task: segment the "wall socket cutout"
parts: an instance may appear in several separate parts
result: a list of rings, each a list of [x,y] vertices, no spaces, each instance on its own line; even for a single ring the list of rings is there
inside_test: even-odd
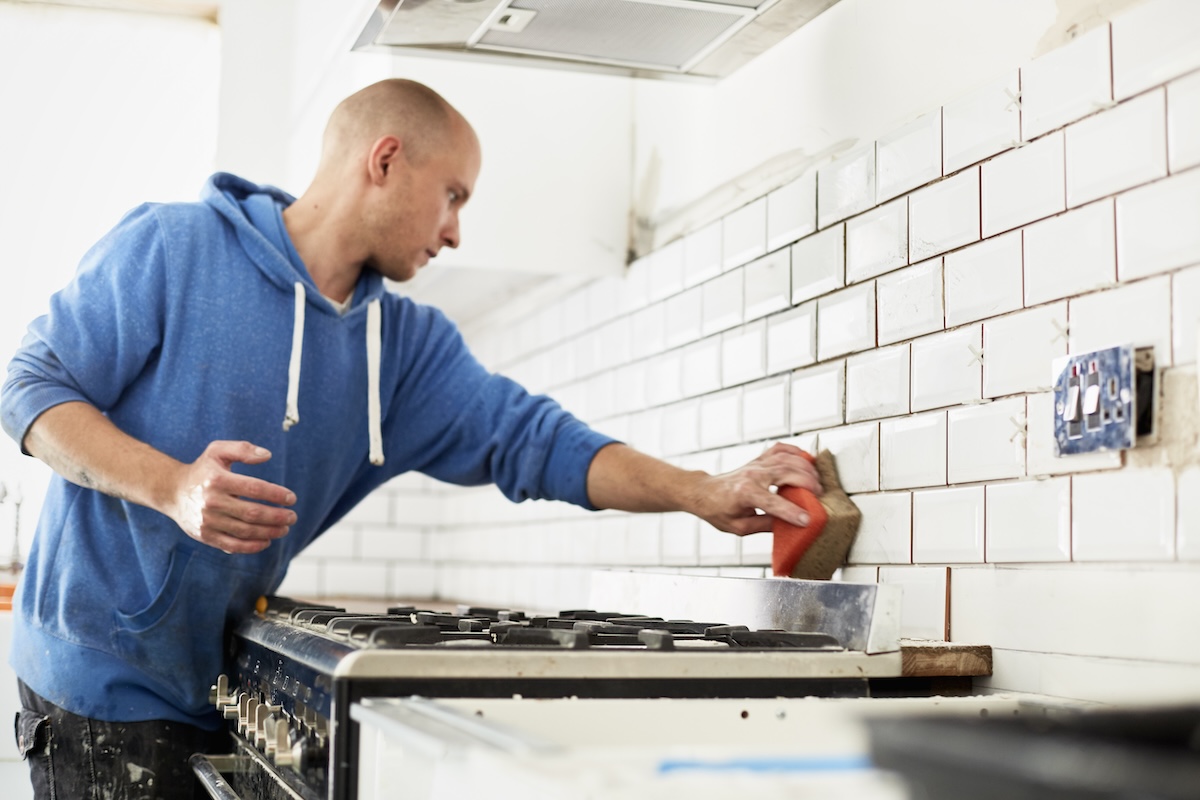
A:
[[[1158,436],[1155,429],[1156,403],[1154,353],[1152,347],[1136,348],[1130,344],[1085,353],[1068,355],[1054,361],[1054,429],[1056,448],[1059,457],[1104,450],[1120,450],[1154,442]]]

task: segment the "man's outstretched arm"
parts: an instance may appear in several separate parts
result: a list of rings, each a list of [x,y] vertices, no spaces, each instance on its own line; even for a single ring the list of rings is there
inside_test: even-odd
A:
[[[816,470],[795,446],[777,443],[751,462],[730,472],[718,475],[684,470],[620,444],[610,444],[599,450],[592,462],[587,477],[588,494],[593,506],[636,512],[659,512],[686,511],[705,520],[718,529],[740,535],[770,530],[773,517],[801,526],[809,524],[808,514],[799,507],[771,491],[771,487],[785,485],[805,487],[819,494],[822,490]]]

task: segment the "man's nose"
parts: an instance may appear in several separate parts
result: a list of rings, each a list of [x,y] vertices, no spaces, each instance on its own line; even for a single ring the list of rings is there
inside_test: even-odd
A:
[[[453,213],[442,230],[442,240],[445,246],[452,248],[457,248],[461,240],[459,223],[457,213]]]

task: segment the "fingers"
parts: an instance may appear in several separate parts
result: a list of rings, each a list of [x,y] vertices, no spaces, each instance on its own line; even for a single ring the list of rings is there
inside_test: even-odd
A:
[[[177,523],[190,537],[229,553],[260,553],[275,539],[285,536],[298,517],[291,509],[278,507],[296,503],[296,496],[285,487],[231,471],[233,463],[262,463],[270,459],[269,451],[244,441],[215,441],[188,469],[188,475],[181,489]]]

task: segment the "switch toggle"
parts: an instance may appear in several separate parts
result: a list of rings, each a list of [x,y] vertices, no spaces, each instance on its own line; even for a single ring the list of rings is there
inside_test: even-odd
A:
[[[1154,421],[1156,406],[1155,375],[1153,348],[1137,348],[1125,345],[1087,353],[1069,355],[1054,362],[1055,382],[1055,412],[1054,429],[1057,453],[1061,456],[1104,450],[1121,450],[1154,440]]]

